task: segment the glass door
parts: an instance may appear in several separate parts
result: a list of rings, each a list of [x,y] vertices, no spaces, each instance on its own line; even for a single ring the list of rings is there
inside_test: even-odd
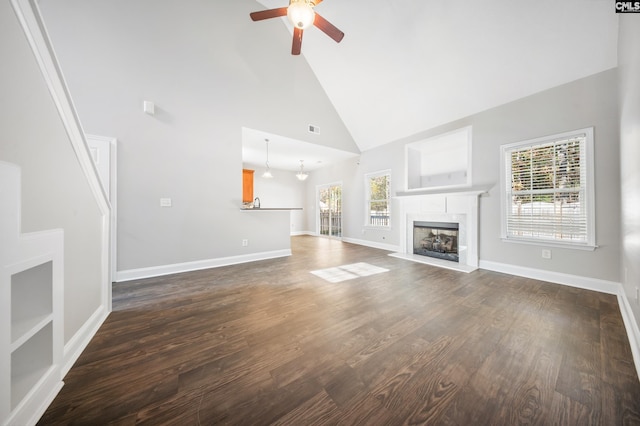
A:
[[[342,208],[342,184],[331,184],[318,187],[318,210],[319,214],[318,219],[318,233],[321,235],[338,238],[342,236]]]

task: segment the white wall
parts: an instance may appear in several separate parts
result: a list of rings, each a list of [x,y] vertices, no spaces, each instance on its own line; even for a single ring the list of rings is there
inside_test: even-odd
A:
[[[110,135],[118,139],[118,272],[289,249],[290,245],[288,218],[275,214],[257,215],[241,211],[241,127],[248,127],[303,140],[309,137],[306,126],[311,122],[322,127],[323,133],[313,140],[319,144],[358,152],[355,144],[302,56],[294,57],[289,52],[291,37],[283,24],[262,25],[263,40],[249,37],[251,26],[262,24],[250,21],[249,12],[263,8],[256,2],[190,0],[182,2],[77,0],[42,0],[40,6],[82,123],[88,133]],[[143,99],[156,102],[156,116],[145,115],[142,110]],[[160,208],[160,197],[172,198],[173,208]],[[249,247],[242,247],[241,240],[255,234]],[[287,221],[282,233],[281,219]]]
[[[101,305],[101,287],[103,272],[101,262],[102,232],[102,215],[89,187],[36,61],[10,3],[6,1],[0,3],[0,51],[2,55],[2,66],[0,72],[0,160],[16,164],[22,168],[22,232],[29,232],[60,228],[64,229],[64,340],[67,344]]]
[[[245,126],[303,139],[307,120],[323,127],[322,144],[347,149],[354,144],[306,63],[280,48],[291,41],[285,29],[265,26],[265,37],[272,37],[273,50],[258,49],[243,35],[252,21],[228,19],[211,26],[210,16],[242,16],[259,7],[257,3],[192,1],[208,13],[195,18],[184,11],[189,5],[140,1],[133,6],[123,0],[108,2],[93,0],[44,0],[41,4],[86,131],[116,136],[121,143],[119,151],[119,270],[246,253],[238,242],[245,233],[260,235],[261,223],[248,223],[240,212],[241,174],[240,127]],[[620,282],[620,218],[617,72],[612,70],[573,82],[362,153],[359,162],[352,160],[313,173],[306,184],[308,191],[304,216],[308,230],[315,230],[315,186],[340,181],[344,186],[344,237],[397,246],[401,229],[382,231],[364,228],[364,174],[391,168],[393,192],[404,190],[404,145],[469,125],[473,126],[473,184],[492,188],[481,200],[480,260]],[[599,248],[593,252],[553,248],[552,260],[541,259],[539,246],[505,243],[500,240],[499,145],[589,126],[596,127],[596,229]],[[270,238],[249,250],[272,250],[288,245],[288,241]],[[140,106],[143,99],[155,100],[160,112],[154,117],[143,115]],[[160,197],[173,197],[174,208],[160,209],[157,202]],[[392,202],[392,216],[397,213],[397,203]]]
[[[475,183],[493,185],[489,195],[481,199],[481,213],[480,258],[484,260],[605,280],[619,282],[620,234],[619,229],[620,207],[619,176],[616,171],[619,166],[619,134],[617,100],[617,71],[614,69],[561,86],[481,114],[473,121],[474,129],[473,168]],[[542,259],[541,251],[544,247],[502,242],[500,238],[500,213],[501,209],[498,173],[501,169],[498,150],[499,145],[591,126],[593,125],[595,134],[595,187],[596,241],[599,247],[594,251],[552,248],[552,259]]]
[[[640,27],[637,15],[621,15],[620,20],[619,49],[620,91],[620,113],[621,117],[620,138],[620,159],[622,218],[622,280],[624,289],[634,314],[638,326],[640,327],[640,304],[636,299],[636,289],[640,287],[640,105],[640,43]]]
[[[400,231],[392,220],[392,225],[390,229],[381,230],[365,227],[365,193],[364,178],[365,174],[392,169],[391,184],[391,194],[403,190],[403,180],[404,160],[403,149],[396,145],[385,145],[362,153],[360,157],[346,161],[313,171],[307,181],[307,191],[305,214],[309,231],[315,232],[318,212],[316,205],[318,186],[330,184],[342,184],[342,221],[343,237],[347,239],[362,240],[376,246],[395,245],[399,243]],[[397,202],[392,200],[391,215],[397,214]]]
[[[585,78],[484,112],[362,153],[358,161],[349,161],[314,172],[310,184],[316,185],[333,181],[343,181],[344,237],[352,239],[360,239],[375,245],[386,244],[399,245],[400,233],[395,221],[390,231],[368,229],[364,228],[364,174],[385,169],[392,169],[392,193],[404,190],[404,148],[407,144],[469,125],[473,126],[472,165],[474,186],[489,187],[489,193],[480,199],[480,260],[615,282],[620,282],[620,180],[618,172],[619,160],[619,126],[617,98],[617,70],[614,69]],[[500,162],[499,145],[590,126],[595,126],[596,235],[599,247],[594,251],[587,251],[552,248],[552,260],[541,259],[541,246],[507,243],[500,240],[500,193],[499,184]],[[307,198],[307,219],[311,227],[315,222],[314,200],[310,192]],[[392,202],[392,217],[398,214],[398,200]]]

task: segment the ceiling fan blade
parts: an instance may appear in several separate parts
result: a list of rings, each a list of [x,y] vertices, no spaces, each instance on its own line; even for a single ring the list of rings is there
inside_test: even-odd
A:
[[[280,8],[272,9],[260,11],[250,13],[250,16],[253,21],[258,21],[266,19],[285,16],[287,15],[287,7]]]
[[[292,48],[292,52],[291,50],[292,55],[299,55],[301,52],[301,46],[302,42],[303,30],[296,27],[294,27],[293,39]]]
[[[315,13],[314,25],[335,41],[339,43],[344,37],[344,33],[324,18],[317,13]]]

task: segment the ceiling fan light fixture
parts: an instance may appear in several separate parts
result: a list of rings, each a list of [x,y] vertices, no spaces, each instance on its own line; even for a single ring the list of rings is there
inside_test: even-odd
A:
[[[320,15],[315,13],[314,8],[318,4],[323,0],[289,0],[289,6],[253,12],[249,14],[253,21],[261,21],[267,19],[283,17],[287,14],[288,20],[294,25],[291,52],[292,55],[300,55],[301,51],[302,38],[304,29],[314,26],[338,43],[343,39],[344,33]]]
[[[315,17],[315,13],[313,9],[313,4],[308,0],[292,0],[287,9],[287,16],[291,23],[298,29],[305,29],[309,27],[313,24]]]

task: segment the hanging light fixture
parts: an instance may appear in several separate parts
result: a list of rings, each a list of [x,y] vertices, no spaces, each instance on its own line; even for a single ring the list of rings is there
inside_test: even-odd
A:
[[[303,167],[303,160],[300,160],[300,170],[296,175],[297,178],[301,181],[302,181],[306,180],[309,175],[307,174],[309,173],[304,172]]]
[[[266,165],[267,169],[266,170],[263,174],[262,177],[265,178],[273,178],[273,176],[270,171],[269,162],[269,150],[268,146],[269,142],[269,139],[265,139],[266,145]]]
[[[314,4],[309,0],[291,0],[290,4],[287,9],[287,15],[291,23],[298,29],[305,29],[312,25],[315,18],[315,13],[313,9]]]

